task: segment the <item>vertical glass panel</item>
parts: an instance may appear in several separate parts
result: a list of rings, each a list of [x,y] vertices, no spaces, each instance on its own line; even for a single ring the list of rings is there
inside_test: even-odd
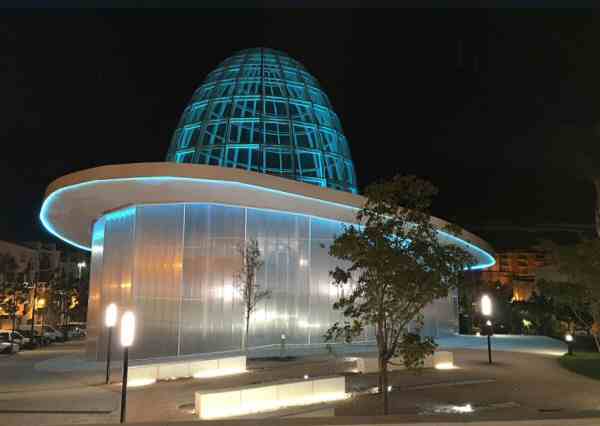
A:
[[[338,140],[337,133],[333,131],[326,129],[320,128],[321,139],[322,143],[322,149],[327,152],[336,153],[340,153]]]
[[[143,358],[148,354],[155,356],[174,356],[178,354],[182,272],[183,264],[183,205],[155,205],[141,206],[137,208],[135,240],[135,273],[132,281],[139,284],[134,286],[134,293],[137,319],[136,342],[132,349],[135,358]]]
[[[280,149],[265,149],[264,154],[265,152],[265,172],[271,174],[284,175],[289,174],[293,172],[293,163],[292,156],[291,152],[286,150]]]
[[[266,264],[257,276],[257,281],[263,288],[271,290],[271,297],[258,306],[251,324],[250,346],[277,344],[282,333],[286,334],[287,342],[291,344],[308,344],[308,330],[305,326],[308,321],[308,312],[306,308],[309,304],[309,264],[308,260],[309,224],[308,217],[253,209],[248,209],[247,218],[247,239],[257,239]]]
[[[261,142],[260,135],[261,137],[260,128],[261,125],[258,119],[251,119],[242,121],[232,120],[230,127],[230,132],[229,139],[230,143],[239,144],[256,144]]]
[[[328,328],[334,323],[343,319],[342,312],[333,310],[333,305],[341,296],[350,291],[352,287],[351,283],[341,288],[332,284],[332,280],[329,272],[334,270],[336,266],[341,266],[341,261],[328,255],[329,248],[336,236],[343,232],[343,224],[339,222],[316,218],[312,217],[311,223],[310,270],[310,291],[311,297],[309,326],[311,331],[310,344],[323,343],[323,336]],[[358,340],[364,340],[369,338],[370,330]]]
[[[314,111],[318,124],[322,126],[333,127],[333,121],[327,109],[317,106],[315,106]]]
[[[221,156],[224,150],[220,148],[216,148],[214,149],[206,149],[198,151],[198,164],[217,165],[221,165]]]
[[[230,114],[231,106],[231,100],[221,100],[219,101],[215,101],[211,103],[210,112],[209,116],[206,118],[209,120],[221,119],[224,118]]]
[[[208,99],[211,95],[212,91],[214,88],[214,84],[206,84],[204,85],[203,85],[195,92],[193,96],[192,101],[196,101],[198,100],[200,101]]]
[[[234,118],[253,118],[259,116],[261,112],[261,106],[262,102],[259,97],[236,97],[233,103],[231,117]]]
[[[264,81],[264,95],[267,96],[280,97],[280,98],[288,96],[285,88],[285,83],[278,81]]]
[[[193,159],[194,150],[190,150],[178,152],[176,153],[176,157],[175,161],[178,163],[191,163]]]
[[[301,79],[297,70],[293,68],[283,67],[283,75],[285,80],[301,83],[303,83],[303,80]]]
[[[315,149],[319,148],[317,131],[315,127],[305,126],[297,124],[293,125],[296,146],[302,148],[306,148]]]
[[[181,148],[186,148],[190,146],[191,139],[194,129],[190,128],[185,128],[181,130],[180,135],[178,147]]]
[[[227,97],[232,96],[235,85],[235,81],[233,80],[228,80],[217,85],[214,90],[212,96],[212,97],[216,98]]]
[[[235,66],[234,67],[230,67],[226,68],[220,78],[222,80],[232,80],[236,79],[239,73],[240,69],[239,67]]]
[[[237,85],[235,91],[235,95],[262,95],[261,80],[259,79],[242,79],[237,82]]]
[[[207,125],[202,140],[201,145],[207,146],[214,145],[220,145],[225,144],[227,126],[227,122],[218,122],[216,123],[212,123]]]
[[[290,98],[299,99],[304,101],[308,100],[306,98],[305,92],[304,85],[300,84],[289,84],[288,82],[287,86],[287,90]]]
[[[245,62],[246,65],[250,64],[261,65],[262,63],[262,55],[260,54],[249,54],[246,59]]]
[[[181,354],[235,350],[240,348],[243,325],[243,313],[239,295],[234,281],[234,277],[241,264],[237,249],[244,239],[244,209],[240,208],[199,204],[187,204],[185,215],[185,247],[184,252],[183,291],[181,342]]]
[[[207,106],[207,102],[202,102],[200,103],[193,104],[188,112],[188,117],[185,124],[192,124],[200,122],[202,119]]]
[[[287,102],[283,100],[278,100],[271,98],[265,98],[264,109],[264,113],[266,116],[286,118],[288,117],[288,113]]]
[[[264,133],[264,139],[263,143],[269,145],[284,145],[286,146],[290,144],[290,135],[289,122],[284,122],[266,121],[263,123],[264,127],[263,135]]]
[[[297,169],[299,174],[303,176],[319,178],[323,178],[323,172],[321,166],[321,159],[319,153],[311,152],[307,152],[297,151]]]
[[[282,74],[278,66],[273,64],[263,64],[263,75],[265,79],[265,80],[269,79],[271,80],[276,79],[280,79],[282,78]]]
[[[261,77],[261,68],[260,64],[245,64],[242,69],[242,74],[240,75],[244,78],[253,78],[260,79]]]
[[[249,147],[241,146],[239,147],[228,147],[226,155],[226,167],[238,168],[246,170],[258,170],[257,158],[260,154],[258,147]],[[252,163],[254,158],[254,168]]]
[[[134,260],[133,256],[135,221],[135,208],[128,208],[110,213],[104,216],[104,234],[102,283],[100,316],[108,304],[115,303],[122,309],[135,309],[135,303],[133,295],[134,287]],[[100,348],[105,348],[107,343],[106,328],[102,327],[101,337],[99,341]],[[121,352],[117,340],[119,339],[114,339],[112,349],[113,355],[118,358]],[[100,359],[105,359],[105,351],[101,350],[98,354]]]
[[[312,116],[310,112],[310,103],[302,103],[298,101],[290,101],[290,109],[291,119],[298,121],[309,122],[309,123],[313,122]]]
[[[299,72],[306,83],[308,85],[319,87],[319,85],[316,79],[310,74],[304,70],[300,70]]]
[[[324,94],[323,92],[315,88],[311,87],[309,90],[312,101],[316,104],[327,107],[327,108],[331,108],[331,106],[328,99]]]
[[[328,155],[325,156],[326,177],[328,180],[335,181],[339,181],[341,176],[339,175],[338,170],[336,166],[336,158]]]

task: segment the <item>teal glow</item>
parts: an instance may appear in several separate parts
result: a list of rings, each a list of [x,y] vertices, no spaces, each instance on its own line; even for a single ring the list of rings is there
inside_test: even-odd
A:
[[[226,59],[208,75],[205,81],[196,91],[183,113],[173,136],[166,161],[214,165],[271,174],[320,186],[357,193],[356,176],[347,141],[343,133],[339,119],[333,110],[330,101],[317,82],[299,62],[282,52],[265,48],[255,48],[241,51]]]
[[[118,210],[108,213],[103,216],[104,217],[106,221],[122,219],[135,214],[135,207],[130,207],[124,209]]]
[[[356,212],[359,208],[342,204],[298,194],[294,194],[279,190],[244,183],[227,181],[196,178],[161,176],[155,176],[153,177],[144,177],[122,178],[88,181],[69,186],[64,187],[50,194],[43,203],[39,216],[42,223],[47,230],[58,238],[76,247],[89,251],[90,247],[84,246],[64,237],[57,232],[50,223],[47,217],[49,207],[55,198],[64,192],[75,190],[82,187],[114,182],[138,181],[151,184],[163,181],[176,181],[205,182],[256,189],[267,192],[275,193],[293,198],[300,198],[351,210]],[[484,269],[494,265],[495,261],[494,257],[484,250],[472,244],[446,232],[438,230],[441,235],[457,242],[457,244],[465,246],[481,255],[489,261],[478,264],[471,268],[473,270]],[[111,212],[104,216],[105,220],[116,219],[130,215],[135,213],[135,207],[129,207],[124,209]],[[323,218],[317,218],[342,223],[344,222]],[[291,214],[300,214],[298,213],[283,212]]]

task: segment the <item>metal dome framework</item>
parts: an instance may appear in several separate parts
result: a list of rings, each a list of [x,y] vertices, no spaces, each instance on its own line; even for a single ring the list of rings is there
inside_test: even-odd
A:
[[[348,145],[339,120],[328,99],[315,78],[308,73],[304,66],[284,53],[267,48],[256,48],[239,52],[223,61],[206,79],[196,91],[183,113],[173,137],[166,161],[214,165],[271,174],[325,187],[357,193],[355,172]]]

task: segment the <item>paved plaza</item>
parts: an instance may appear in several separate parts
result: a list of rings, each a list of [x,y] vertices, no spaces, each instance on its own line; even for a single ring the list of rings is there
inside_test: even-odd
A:
[[[439,340],[442,348],[452,348],[458,368],[453,370],[425,370],[419,375],[406,372],[391,373],[391,420],[422,422],[441,420],[452,421],[486,419],[529,419],[600,415],[600,383],[563,369],[557,364],[557,355],[564,352],[564,345],[558,341],[540,337],[507,336],[495,338],[494,365],[488,365],[485,338],[465,337]],[[70,342],[35,351],[25,351],[16,355],[0,357],[0,417],[2,426],[119,422],[120,368],[118,363],[114,363],[111,385],[103,385],[102,363],[90,363],[83,360],[83,342]],[[215,389],[289,378],[301,378],[305,373],[313,377],[344,373],[347,377],[347,391],[356,394],[352,399],[331,406],[337,419],[381,415],[381,398],[366,392],[378,382],[375,374],[360,375],[353,373],[354,363],[350,356],[373,351],[373,347],[363,346],[358,348],[336,347],[332,353],[322,349],[287,348],[287,355],[295,357],[288,361],[278,361],[279,348],[250,354],[249,373],[222,378],[177,380],[129,390],[128,422],[181,421],[196,419],[191,411],[194,391],[202,389]],[[270,413],[269,417],[279,417],[283,413]]]

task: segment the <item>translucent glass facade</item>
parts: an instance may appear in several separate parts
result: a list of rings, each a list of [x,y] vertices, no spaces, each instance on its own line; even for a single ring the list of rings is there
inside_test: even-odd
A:
[[[278,345],[281,333],[286,333],[288,345],[320,344],[325,330],[341,317],[331,306],[343,290],[332,285],[329,273],[337,261],[328,255],[328,247],[341,229],[342,223],[308,216],[260,209],[199,203],[136,206],[105,215],[95,223],[93,232],[90,299],[88,318],[88,354],[90,358],[103,359],[106,337],[101,315],[108,303],[115,302],[122,308],[133,308],[138,316],[136,340],[131,350],[132,357],[137,359],[239,350],[243,325],[242,305],[235,287],[234,276],[240,265],[239,255],[236,249],[243,240],[254,239],[258,240],[265,264],[258,277],[259,284],[273,292],[271,298],[260,304],[252,319],[249,343],[251,347]],[[457,314],[452,296],[437,301],[426,312],[426,334],[435,335],[456,332]],[[119,355],[115,344],[115,356]]]
[[[317,81],[301,64],[284,53],[267,48],[255,48],[238,52],[221,63],[195,92],[184,112],[174,133],[166,161],[214,165],[272,174],[321,186],[357,193],[356,177],[347,141],[343,133],[339,119]]]

